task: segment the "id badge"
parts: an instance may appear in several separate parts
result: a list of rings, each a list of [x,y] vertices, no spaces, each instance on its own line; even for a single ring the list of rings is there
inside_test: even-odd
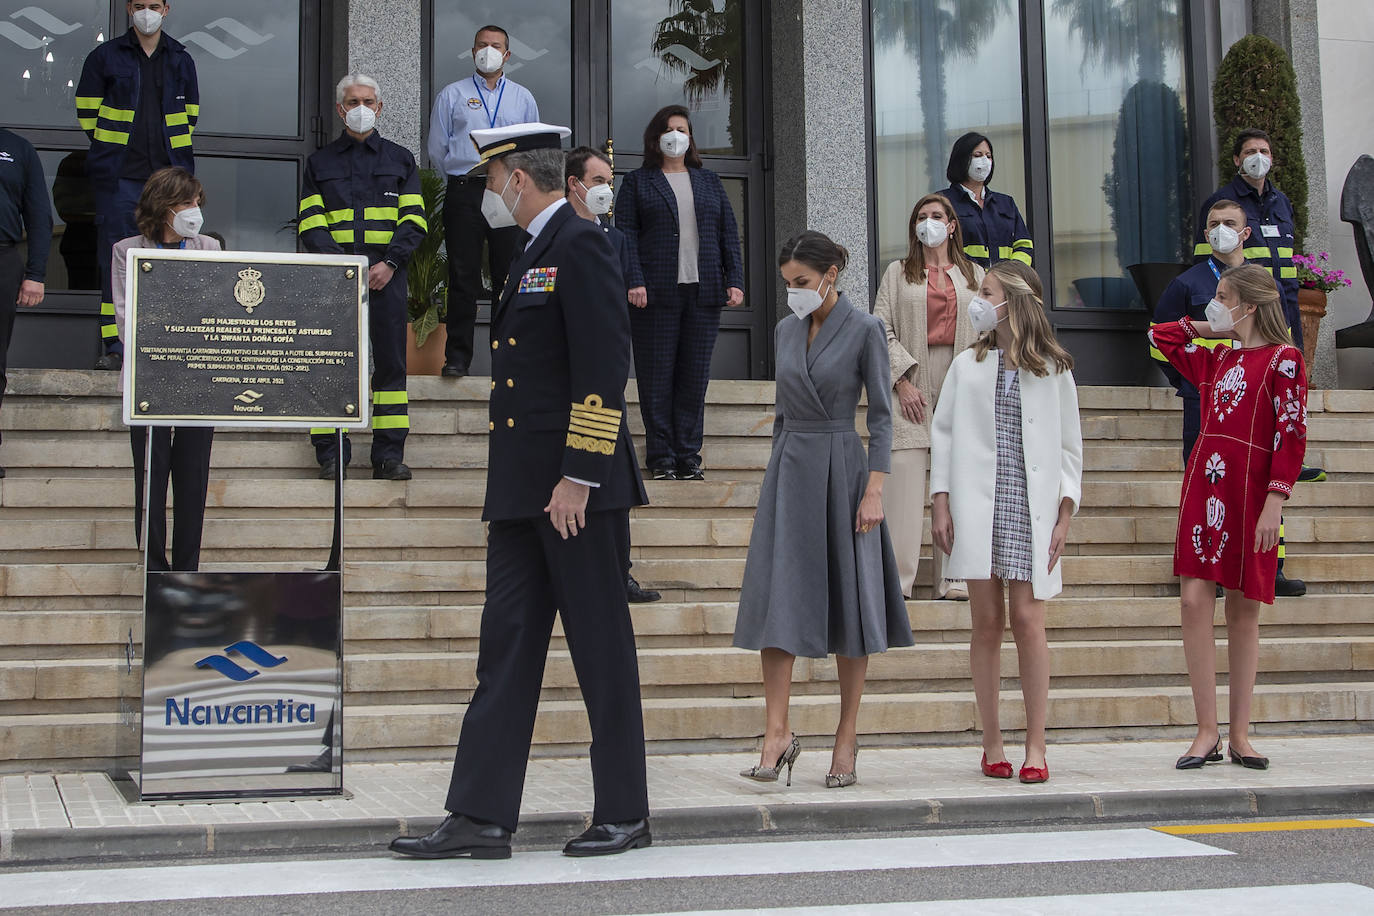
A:
[[[1279,226],[1271,224],[1266,224],[1261,226],[1262,235],[1266,238],[1280,238],[1280,230]]]

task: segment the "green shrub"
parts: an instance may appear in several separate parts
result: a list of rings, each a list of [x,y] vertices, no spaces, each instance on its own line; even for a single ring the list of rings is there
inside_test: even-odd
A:
[[[1301,112],[1294,71],[1288,56],[1277,44],[1262,36],[1249,35],[1236,42],[1227,53],[1218,68],[1213,91],[1213,103],[1218,137],[1220,174],[1228,177],[1236,172],[1231,149],[1239,132],[1249,126],[1265,130],[1271,137],[1275,163],[1269,178],[1291,200],[1295,212],[1296,234],[1295,247],[1299,249],[1307,228],[1308,212],[1307,174],[1302,149]]]
[[[441,214],[446,186],[445,179],[434,170],[423,170],[420,174],[428,230],[424,240],[413,254],[408,265],[407,313],[414,328],[417,346],[423,346],[429,334],[445,319],[448,273],[447,260],[444,249],[444,232]]]

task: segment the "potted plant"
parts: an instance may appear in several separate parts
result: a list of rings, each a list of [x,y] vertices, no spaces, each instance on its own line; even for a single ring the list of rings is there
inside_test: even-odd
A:
[[[428,230],[425,238],[410,258],[408,265],[407,311],[408,315],[407,372],[412,375],[438,375],[443,364],[446,339],[446,302],[448,279],[448,266],[445,252],[442,210],[446,185],[442,176],[433,170],[422,170],[420,174]]]
[[[1299,284],[1298,301],[1301,316],[1304,345],[1304,357],[1310,374],[1320,323],[1325,314],[1328,294],[1351,285],[1351,281],[1345,276],[1345,272],[1330,265],[1328,252],[1318,252],[1314,254],[1295,254],[1293,258]]]

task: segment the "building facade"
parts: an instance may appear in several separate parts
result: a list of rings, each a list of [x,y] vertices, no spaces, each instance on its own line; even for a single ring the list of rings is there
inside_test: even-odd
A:
[[[741,227],[747,267],[745,307],[725,311],[713,371],[718,377],[771,378],[772,329],[783,303],[774,260],[779,241],[806,227],[828,232],[854,255],[842,286],[855,298],[870,298],[881,267],[906,251],[906,219],[916,198],[946,185],[944,166],[952,140],[969,129],[989,135],[997,149],[994,187],[1015,196],[1032,231],[1053,322],[1079,361],[1081,381],[1102,384],[1160,384],[1141,338],[1149,316],[1126,270],[1131,263],[1188,259],[1196,204],[1218,185],[1210,80],[1226,46],[1250,30],[1269,35],[1293,53],[1303,96],[1311,207],[1308,250],[1327,250],[1350,230],[1331,231],[1327,209],[1349,163],[1327,183],[1322,111],[1343,102],[1320,78],[1328,52],[1343,67],[1340,88],[1367,85],[1347,78],[1368,62],[1341,41],[1374,35],[1360,0],[958,0],[510,0],[488,7],[461,0],[239,0],[234,5],[175,0],[165,28],[189,47],[199,66],[203,112],[195,137],[199,173],[207,187],[207,228],[223,231],[231,249],[292,250],[299,178],[306,156],[339,132],[332,86],[349,69],[371,72],[383,85],[382,131],[422,157],[431,99],[444,84],[472,76],[470,48],[476,27],[494,21],[512,34],[509,76],[532,89],[544,120],[572,126],[575,142],[611,149],[620,174],[641,164],[647,119],[665,103],[687,104],[706,164],[722,176]],[[97,354],[93,213],[83,180],[84,136],[76,126],[72,89],[86,52],[127,26],[123,0],[52,0],[41,7],[5,0],[0,35],[10,125],[36,144],[47,168],[58,223],[45,305],[21,317],[10,359],[15,366],[88,366]],[[1338,384],[1333,329],[1366,317],[1357,294],[1334,297],[1313,376],[1319,385]],[[1367,386],[1366,356],[1340,354],[1340,381]],[[1329,147],[1343,157],[1372,145],[1356,132]],[[1327,25],[1351,17],[1365,20],[1363,30]],[[1337,244],[1336,257],[1356,275],[1354,260]]]

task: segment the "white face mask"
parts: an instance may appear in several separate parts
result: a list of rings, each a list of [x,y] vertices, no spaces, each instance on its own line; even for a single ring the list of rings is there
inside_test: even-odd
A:
[[[514,205],[509,206],[505,203],[504,194],[514,176],[513,172],[509,175],[505,185],[500,193],[495,192],[488,188],[484,190],[481,212],[491,228],[503,228],[517,225],[513,211],[519,204],[523,191],[519,192]]]
[[[968,171],[969,177],[976,181],[985,181],[991,173],[993,166],[993,161],[991,156],[983,157],[975,156],[970,159]]]
[[[936,248],[945,243],[949,235],[949,225],[945,222],[933,219],[926,219],[918,224],[916,231],[917,238],[925,247]]]
[[[478,50],[474,56],[474,60],[478,71],[484,74],[492,74],[501,70],[504,62],[504,53],[492,46],[487,46]]]
[[[1271,169],[1272,161],[1269,157],[1261,153],[1254,153],[1243,160],[1242,169],[1246,175],[1256,180],[1261,180],[1265,178]]]
[[[359,134],[366,134],[375,128],[377,118],[375,110],[364,105],[360,104],[348,110],[345,116],[345,122],[348,128]]]
[[[1222,224],[1215,227],[1208,232],[1208,240],[1214,252],[1223,255],[1233,253],[1240,246],[1240,235],[1236,230]]]
[[[690,137],[684,132],[676,130],[670,130],[662,135],[660,139],[660,149],[667,157],[676,158],[684,156],[690,147]]]
[[[584,190],[584,202],[590,212],[598,216],[606,214],[611,210],[614,199],[614,192],[610,185],[604,184],[588,187],[579,180]]]
[[[799,319],[804,319],[820,308],[823,303],[824,299],[819,289],[801,288],[794,288],[788,287],[787,292],[788,306]]]
[[[174,213],[171,223],[173,230],[183,238],[192,238],[199,234],[204,222],[203,214],[200,208],[197,206],[182,210]]]
[[[161,28],[164,17],[161,13],[148,9],[135,10],[131,17],[132,22],[137,31],[146,36],[150,36],[154,34]]]
[[[1233,311],[1217,299],[1213,298],[1206,307],[1205,312],[1206,318],[1212,330],[1219,332],[1226,332],[1234,330],[1238,322],[1234,317]],[[1249,316],[1243,316],[1241,320]]]
[[[999,322],[996,310],[1006,304],[1006,302],[996,305],[981,297],[974,297],[969,303],[967,309],[970,322],[976,333],[982,334],[995,330]]]

